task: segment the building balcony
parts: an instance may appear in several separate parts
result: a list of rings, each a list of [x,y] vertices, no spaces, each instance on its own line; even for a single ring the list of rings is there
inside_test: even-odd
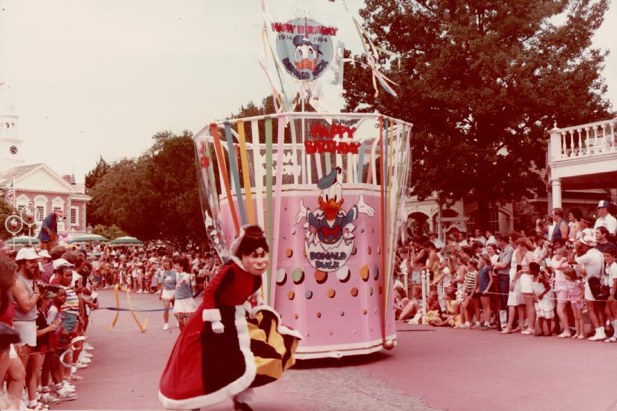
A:
[[[561,207],[561,189],[614,189],[617,185],[617,118],[608,120],[564,128],[555,128],[550,131],[550,138],[548,150],[548,162],[550,181],[552,189],[554,207]]]
[[[548,162],[551,181],[560,180],[563,188],[568,189],[603,188],[614,188],[617,184],[617,118],[614,119],[564,128],[554,128],[551,132],[548,150]]]

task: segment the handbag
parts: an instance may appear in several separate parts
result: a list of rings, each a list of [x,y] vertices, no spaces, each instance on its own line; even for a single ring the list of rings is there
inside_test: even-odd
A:
[[[0,322],[0,350],[6,349],[10,344],[14,344],[19,343],[20,339],[20,335],[16,330],[4,323]]]
[[[605,285],[601,285],[599,277],[590,277],[588,280],[588,284],[591,292],[595,299],[603,301],[603,300],[607,300],[609,295],[610,295],[610,291],[609,287]]]

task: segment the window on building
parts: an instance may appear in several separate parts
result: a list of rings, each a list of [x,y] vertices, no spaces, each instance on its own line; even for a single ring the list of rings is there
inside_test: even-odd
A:
[[[64,209],[65,202],[59,197],[55,197],[52,203],[52,211],[63,211]]]
[[[76,226],[79,225],[79,214],[78,216],[79,211],[78,207],[74,206],[71,207],[70,219],[70,223],[72,226]]]
[[[18,197],[16,203],[17,209],[20,211],[28,205],[29,199],[26,197],[22,195]]]
[[[36,220],[39,221],[43,221],[43,220],[45,217],[45,207],[43,206],[37,205],[36,208]]]
[[[46,197],[42,195],[39,195],[35,197],[34,202],[36,213],[35,217],[36,221],[41,222],[45,217],[47,213],[47,208],[48,202],[47,197]]]

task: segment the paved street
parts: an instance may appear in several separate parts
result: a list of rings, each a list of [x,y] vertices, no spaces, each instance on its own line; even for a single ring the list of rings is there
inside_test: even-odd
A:
[[[304,361],[286,373],[281,381],[255,390],[251,405],[257,410],[432,410],[437,409],[460,410],[616,410],[615,372],[617,361],[617,344],[610,344],[517,335],[503,336],[494,331],[460,330],[401,325],[398,333],[399,343],[395,349],[368,356],[335,360]],[[109,331],[114,311],[100,310],[93,314],[89,337],[95,348],[93,362],[90,367],[79,372],[83,379],[77,382],[79,398],[75,401],[62,404],[61,409],[82,409],[147,410],[162,409],[157,399],[158,379],[178,332],[176,326],[168,331],[161,331],[162,314],[158,312],[137,313],[141,320],[149,319],[147,331],[142,335],[128,312],[122,312],[116,328]],[[137,294],[131,296],[136,309],[160,308],[157,296]],[[101,306],[112,306],[112,290],[102,290],[100,294]],[[208,409],[219,411],[232,409],[230,401]],[[125,295],[121,301],[125,307]]]

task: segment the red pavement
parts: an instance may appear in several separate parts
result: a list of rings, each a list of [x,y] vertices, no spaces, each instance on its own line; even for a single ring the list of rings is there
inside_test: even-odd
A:
[[[281,381],[256,389],[251,404],[256,410],[419,410],[436,409],[459,410],[617,410],[617,393],[614,382],[617,359],[617,344],[516,335],[501,335],[495,331],[460,330],[422,326],[400,325],[398,335],[398,346],[391,351],[383,351],[373,355],[350,358],[303,361],[287,372]],[[138,313],[141,320],[149,319],[147,331],[141,334],[129,313],[122,312],[115,330],[109,331],[114,312],[100,309],[93,316],[88,338],[95,347],[93,361],[90,367],[79,372],[83,379],[76,382],[79,398],[51,409],[128,410],[145,410],[162,409],[157,398],[159,376],[178,333],[176,326],[168,331],[162,331],[162,314],[158,312]],[[162,305],[154,295],[132,294],[134,307],[144,309],[158,308]],[[112,290],[102,290],[100,294],[101,306],[112,306]],[[231,401],[207,409],[212,410],[231,410]]]

